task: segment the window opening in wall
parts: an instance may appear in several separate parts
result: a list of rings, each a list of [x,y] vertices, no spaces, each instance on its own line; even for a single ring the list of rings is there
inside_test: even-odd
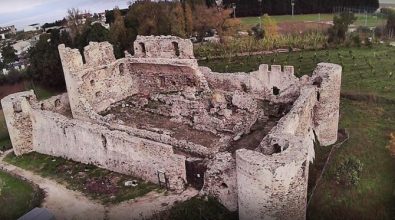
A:
[[[226,183],[222,183],[221,186],[221,188],[225,189],[229,187],[228,186]]]
[[[140,42],[139,44],[142,52],[145,56],[146,55],[146,51],[145,44]]]
[[[278,89],[278,88],[274,86],[273,89],[273,95],[279,95],[280,91],[280,89]]]
[[[280,153],[281,151],[281,146],[279,144],[275,144],[273,145],[274,153]]]
[[[165,87],[166,84],[165,81],[166,83],[165,78],[164,76],[159,76],[160,82],[160,87]]]
[[[125,64],[123,63],[122,62],[119,66],[119,71],[121,76],[124,75],[125,69]]]
[[[317,92],[317,101],[320,101],[320,92]]]
[[[180,56],[180,52],[178,43],[176,42],[172,42],[173,47],[175,52],[175,54],[178,58]]]
[[[321,77],[318,77],[314,79],[313,84],[314,85],[318,87],[319,89],[321,87],[322,81],[323,81]]]
[[[55,102],[55,107],[59,107],[61,104],[61,103],[60,99],[56,99]]]
[[[243,92],[248,92],[248,89],[246,84],[245,83],[241,83],[241,85]]]
[[[18,102],[14,102],[13,105],[13,109],[15,113],[18,113],[22,112],[22,108],[20,103]]]
[[[94,79],[90,80],[90,85],[93,86],[95,85],[95,81],[93,80]]]
[[[106,138],[103,134],[101,135],[102,143],[104,148],[107,149],[107,142]]]

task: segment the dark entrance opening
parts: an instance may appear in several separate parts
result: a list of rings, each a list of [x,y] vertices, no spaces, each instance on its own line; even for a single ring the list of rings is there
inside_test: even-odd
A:
[[[202,159],[194,159],[188,158],[185,163],[186,167],[186,172],[187,182],[193,187],[199,190],[202,189],[204,182],[204,174],[207,169],[206,165],[203,161]]]

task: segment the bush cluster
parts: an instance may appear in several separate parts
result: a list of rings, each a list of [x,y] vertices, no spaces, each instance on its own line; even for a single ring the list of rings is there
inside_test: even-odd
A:
[[[336,169],[335,177],[337,183],[345,186],[349,186],[358,185],[363,168],[363,163],[358,159],[354,157],[349,157],[341,162],[339,166]]]

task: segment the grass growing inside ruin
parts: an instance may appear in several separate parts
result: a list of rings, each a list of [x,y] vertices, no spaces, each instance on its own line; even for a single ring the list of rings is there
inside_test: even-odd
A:
[[[390,134],[395,132],[395,109],[392,103],[395,99],[395,79],[392,74],[395,69],[395,48],[381,45],[370,48],[344,48],[327,50],[295,52],[287,54],[277,54],[262,56],[239,57],[232,59],[223,59],[203,61],[199,64],[211,67],[214,71],[223,72],[253,71],[258,69],[259,64],[263,63],[285,65],[294,65],[298,76],[311,73],[318,62],[329,62],[338,63],[343,66],[342,87],[342,94],[356,94],[360,97],[368,96],[379,97],[382,102],[376,102],[367,100],[363,101],[354,101],[343,98],[341,102],[341,112],[340,127],[347,128],[350,134],[350,139],[339,149],[335,151],[328,169],[316,190],[312,201],[308,209],[308,219],[393,219],[395,215],[395,158],[391,157],[391,152],[387,147],[390,143]],[[358,185],[348,187],[336,183],[336,170],[343,160],[353,156],[362,162],[363,168]],[[317,149],[316,154],[328,154],[327,149]],[[323,155],[317,155],[318,159]]]
[[[0,219],[6,220],[10,219],[16,219],[20,217],[35,207],[40,206],[43,196],[41,190],[37,189],[28,183],[4,172],[0,170]]]
[[[40,154],[34,152],[17,157],[12,153],[6,156],[4,160],[9,163],[27,170],[30,170],[42,176],[51,178],[71,189],[80,191],[91,198],[99,200],[105,204],[108,203],[116,203],[142,196],[153,190],[159,190],[158,186],[144,181],[140,179],[99,168],[93,165],[88,165],[61,158]],[[138,180],[138,185],[134,187],[130,186],[124,186],[125,181],[129,181],[130,180]]]
[[[185,202],[177,204],[171,209],[166,212],[160,214],[162,215],[152,219],[163,219],[182,220],[186,219],[191,220],[213,219],[218,220],[235,220],[239,218],[237,212],[229,212],[226,208],[213,198],[209,197],[206,199],[198,197],[193,197],[193,198]]]

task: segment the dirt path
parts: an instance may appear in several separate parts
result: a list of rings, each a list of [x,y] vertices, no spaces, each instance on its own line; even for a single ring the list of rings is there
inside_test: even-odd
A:
[[[66,220],[88,219],[96,220],[105,219],[146,219],[159,212],[170,208],[177,202],[185,201],[192,197],[197,195],[198,191],[194,189],[188,189],[179,194],[173,192],[168,194],[155,192],[149,193],[143,197],[113,205],[105,206],[96,201],[90,199],[79,192],[67,189],[66,187],[52,180],[44,178],[30,171],[22,169],[16,166],[7,163],[2,159],[13,150],[9,150],[0,156],[0,168],[10,173],[12,173],[25,178],[36,184],[45,191],[46,196],[43,202],[42,207],[49,209],[55,216],[59,220],[68,219]]]
[[[1,156],[0,167],[6,171],[23,177],[31,181],[36,184],[46,192],[46,196],[43,202],[42,207],[49,209],[53,213],[57,219],[104,219],[105,214],[105,210],[104,206],[94,201],[90,200],[80,193],[78,192],[67,189],[66,187],[52,180],[47,179],[37,175],[31,172],[7,163],[2,160],[10,151],[8,151]]]

